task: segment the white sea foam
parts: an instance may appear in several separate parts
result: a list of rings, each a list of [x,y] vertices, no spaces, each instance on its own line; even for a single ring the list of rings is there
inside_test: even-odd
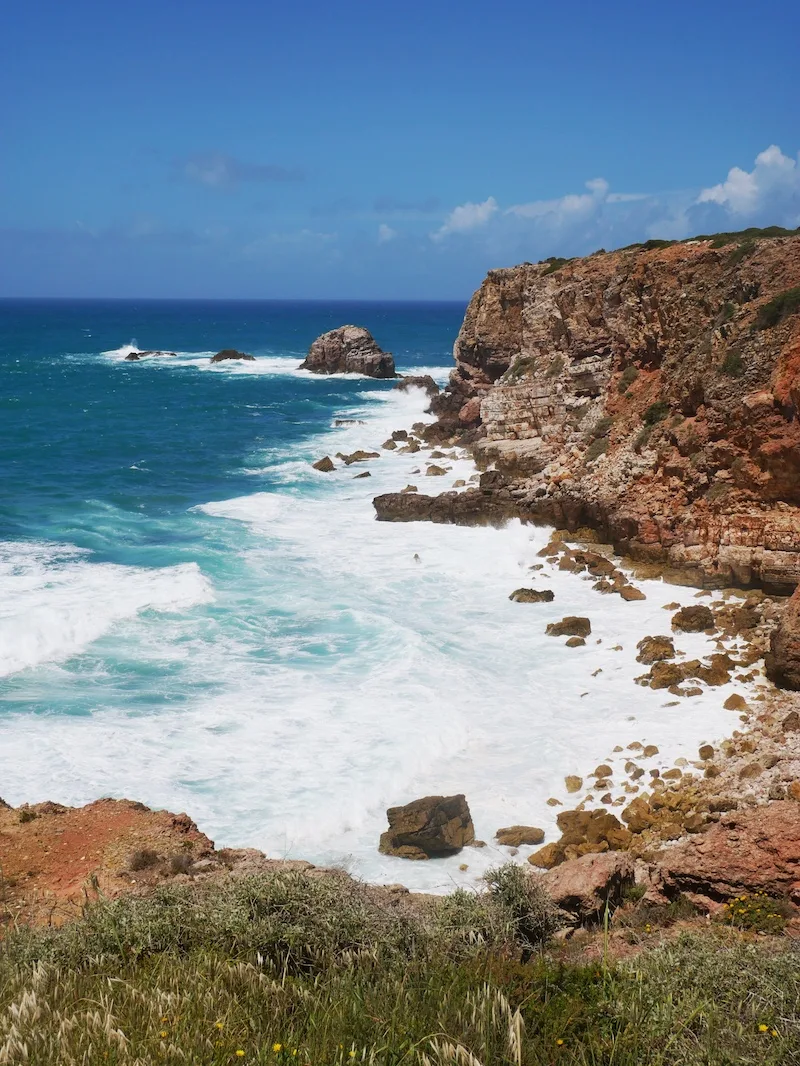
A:
[[[237,617],[236,629],[223,638],[199,634],[181,647],[199,696],[177,706],[142,707],[135,715],[114,705],[88,716],[0,720],[4,796],[13,800],[51,798],[79,804],[102,794],[129,795],[155,805],[185,809],[221,844],[259,846],[271,854],[347,863],[366,878],[436,891],[474,881],[486,867],[508,857],[490,842],[497,827],[518,823],[539,825],[553,838],[556,811],[546,801],[552,795],[569,805],[563,778],[611,760],[619,783],[624,755],[612,751],[633,741],[657,744],[661,755],[641,764],[646,768],[696,756],[698,745],[729,733],[739,720],[721,706],[735,686],[711,689],[687,701],[637,686],[636,642],[644,635],[669,632],[668,601],[695,603],[693,591],[644,580],[645,601],[630,603],[594,592],[589,582],[551,567],[531,573],[548,531],[511,522],[504,530],[375,522],[371,497],[411,482],[424,491],[440,491],[474,472],[468,459],[437,460],[449,469],[445,477],[425,477],[429,453],[403,454],[379,448],[392,429],[418,421],[426,401],[419,391],[369,393],[341,417],[364,421],[333,428],[310,443],[306,455],[275,452],[254,459],[284,484],[280,492],[261,492],[203,506],[212,536],[226,539],[248,575],[244,584],[218,593],[218,603]],[[430,793],[466,792],[479,836],[490,846],[445,860],[411,864],[379,855],[376,846],[388,806]],[[572,649],[544,634],[545,624],[570,613],[591,617],[593,633],[585,648]],[[360,447],[380,451],[380,458],[324,474],[310,468],[310,460]],[[521,585],[553,588],[553,604],[512,604],[508,593]],[[691,658],[713,650],[704,634],[682,635],[676,645]],[[152,639],[159,647],[177,645],[166,622]],[[157,658],[160,649],[143,644],[136,653]],[[33,771],[25,752],[37,754]],[[353,479],[366,468],[371,478]]]
[[[90,553],[75,548],[42,543],[0,542],[0,678],[41,663],[62,661],[86,648],[119,622],[145,609],[180,612],[212,598],[210,585],[193,562],[162,569],[148,569],[93,562]]]

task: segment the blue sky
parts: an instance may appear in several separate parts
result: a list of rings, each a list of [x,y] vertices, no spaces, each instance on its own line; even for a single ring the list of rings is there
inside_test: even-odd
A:
[[[483,2],[319,2],[140,0],[133,5],[94,0],[9,0],[0,44],[0,295],[346,298],[466,298],[490,268],[553,255],[574,255],[643,239],[766,224],[800,225],[800,9],[795,0],[593,3]]]

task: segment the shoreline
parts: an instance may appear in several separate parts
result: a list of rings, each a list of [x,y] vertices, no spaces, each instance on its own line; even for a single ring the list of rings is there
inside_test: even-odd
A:
[[[752,750],[748,750],[755,734],[760,734],[765,750],[769,749],[768,759],[773,757],[776,738],[773,728],[777,720],[776,713],[769,710],[770,705],[781,704],[790,709],[789,714],[796,704],[796,700],[789,694],[782,694],[773,689],[768,685],[757,685],[755,677],[747,681],[740,681],[739,686],[746,686],[747,693],[752,693],[751,702],[765,703],[765,708],[758,708],[750,707],[742,710],[740,724],[748,727],[743,734],[740,729],[731,729],[728,735],[720,741],[715,737],[715,746],[720,753],[725,752],[725,763],[718,776],[711,778],[707,775],[700,783],[706,793],[712,787],[707,783],[711,780],[717,781],[714,786],[718,791],[731,785],[735,777],[744,766],[752,763],[759,750],[758,741]],[[607,808],[612,811],[615,807],[621,808],[624,800],[641,794],[642,790],[640,786],[634,784],[631,791],[625,788],[625,784],[630,784],[630,780],[619,782],[608,790],[611,794],[611,801],[606,803],[594,798],[590,801],[583,800],[583,793],[575,795],[574,799],[570,799],[568,793],[560,786],[552,790],[551,799],[556,800],[559,795],[564,796],[558,805],[558,809],[567,810],[569,805],[577,810],[598,810]],[[783,760],[777,759],[772,766],[764,767],[762,773],[754,776],[751,780],[751,785],[755,785],[754,800],[755,804],[762,804],[774,798],[770,793],[774,788],[780,769],[776,771],[775,767],[780,767],[781,761],[786,762],[789,752],[785,750]],[[217,851],[211,847],[214,855],[224,854],[241,856],[236,862],[259,866],[260,862],[265,862],[270,869],[276,868],[274,864],[282,865],[284,861],[279,859],[258,859],[258,853],[251,849],[228,849],[224,848]],[[678,787],[670,790],[678,792],[693,787],[693,777],[689,777],[693,770],[689,766],[690,760],[686,760],[680,776],[675,782]],[[521,862],[533,848],[515,850],[497,847],[492,849],[496,857],[504,855],[509,858],[516,858]],[[647,858],[648,853],[659,841],[658,836],[651,833],[644,836],[642,842],[646,845],[640,852]],[[552,573],[557,569],[563,569],[557,564],[536,562],[535,566],[541,565],[543,569],[533,572],[533,577],[538,580],[545,576],[545,568],[550,565]],[[627,758],[629,752],[623,751],[606,752],[597,756],[598,765],[603,758]],[[667,768],[665,764],[661,767],[656,766],[658,753],[652,756],[646,769],[658,769],[661,775]],[[538,612],[538,605],[519,604],[515,606],[516,610],[521,611]],[[288,860],[288,868],[311,868],[302,860]],[[800,733],[797,733],[797,740],[795,756],[798,761],[798,776],[800,776]],[[664,590],[664,599],[670,599],[669,590],[674,586],[667,586],[664,582],[659,582],[656,587]],[[471,864],[472,855],[471,848],[461,854],[464,863]],[[424,450],[437,451],[436,446],[420,442],[420,450],[424,455]],[[626,760],[635,762],[636,767],[641,769],[641,761],[634,750],[631,754],[634,758]],[[185,816],[178,816],[177,821],[185,830],[185,823],[194,824]],[[18,811],[32,810],[35,816],[39,806],[49,807],[45,804],[27,808],[23,805]],[[50,809],[42,812],[56,817],[64,812],[57,812],[53,809],[53,805],[49,805]],[[641,583],[649,590],[654,583],[651,576]],[[407,802],[417,797],[411,795],[397,798],[397,802]],[[592,776],[589,772],[590,767],[586,767],[581,775],[585,779]],[[669,615],[664,613],[665,624],[664,630],[669,631]],[[189,874],[171,871],[167,876],[190,876]],[[569,574],[570,580],[576,582],[576,589],[578,578],[576,574]],[[147,813],[163,814],[175,820],[168,812],[149,812]],[[696,759],[694,769],[704,769]],[[603,600],[596,599],[598,608],[602,608]],[[573,649],[570,654],[582,653],[582,649]],[[552,834],[548,832],[547,841],[553,843]],[[138,891],[141,887],[141,878],[133,880],[139,885]],[[398,875],[402,876],[403,867],[398,866]],[[595,544],[586,546],[597,550],[599,545]],[[469,787],[463,788],[469,800]],[[133,802],[132,807],[137,809],[141,806]],[[738,594],[734,589],[728,598]],[[706,603],[706,597],[696,602]],[[669,766],[670,770],[677,769],[674,764]],[[458,458],[467,458],[463,452]],[[629,678],[628,684],[633,684],[633,678]],[[708,769],[708,760],[705,760],[705,769]],[[453,882],[450,890],[458,886]],[[32,818],[30,823],[35,824],[36,818]],[[104,802],[126,802],[124,801],[99,801]],[[374,844],[377,850],[377,838]],[[196,878],[196,872],[190,875]],[[640,875],[645,876],[644,869]],[[650,634],[642,633],[642,637]],[[642,667],[644,673],[647,667]],[[729,747],[726,753],[726,743]],[[550,805],[556,808],[556,803]],[[663,839],[659,843],[666,843]],[[339,412],[343,415],[348,412]],[[549,543],[553,544],[552,537]],[[690,697],[687,703],[692,702]],[[666,823],[671,826],[675,823]],[[202,838],[208,842],[207,837]],[[630,779],[630,774],[625,775]],[[763,712],[758,714],[759,709]],[[709,638],[708,643],[712,644]]]

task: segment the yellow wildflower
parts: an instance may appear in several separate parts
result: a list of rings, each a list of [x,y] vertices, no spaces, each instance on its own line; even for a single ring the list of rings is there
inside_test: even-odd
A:
[[[559,1046],[563,1046],[564,1042],[564,1040],[560,1038],[556,1040],[556,1045]]]
[[[275,1053],[279,1053],[282,1049],[282,1044],[278,1043],[274,1043],[272,1047],[273,1052]]]
[[[777,1030],[773,1029],[771,1030],[771,1034],[773,1037],[777,1037],[779,1035],[778,1034]]]
[[[768,1030],[768,1026],[762,1023],[758,1026],[759,1032],[766,1033]]]
[[[222,1030],[224,1026],[224,1024],[222,1021],[218,1021],[215,1023],[215,1027],[220,1030]]]
[[[354,1058],[356,1055],[356,1051],[354,1050],[350,1050],[349,1052],[349,1056],[350,1058]]]
[[[168,1034],[166,1030],[162,1030],[159,1035],[163,1039],[167,1038]]]

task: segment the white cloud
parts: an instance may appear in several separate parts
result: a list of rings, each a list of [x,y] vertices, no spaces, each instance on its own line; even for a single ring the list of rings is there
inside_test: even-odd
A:
[[[772,145],[757,156],[753,170],[749,172],[738,167],[731,168],[724,182],[702,190],[696,200],[697,204],[717,204],[734,215],[751,216],[773,205],[778,209],[794,200],[796,208],[800,211],[800,172],[796,160],[783,154],[778,146]]]
[[[386,224],[381,224],[378,228],[378,243],[382,244],[392,241],[397,235],[397,231]]]
[[[505,213],[522,218],[543,220],[551,225],[558,226],[581,217],[588,217],[596,213],[598,209],[608,198],[609,188],[608,182],[601,178],[594,178],[584,184],[590,191],[584,194],[568,194],[558,199],[534,201],[509,207]]]
[[[481,203],[468,202],[453,209],[439,230],[430,235],[435,240],[440,240],[452,233],[461,233],[470,231],[485,225],[498,210],[498,204],[494,197],[491,196]]]

